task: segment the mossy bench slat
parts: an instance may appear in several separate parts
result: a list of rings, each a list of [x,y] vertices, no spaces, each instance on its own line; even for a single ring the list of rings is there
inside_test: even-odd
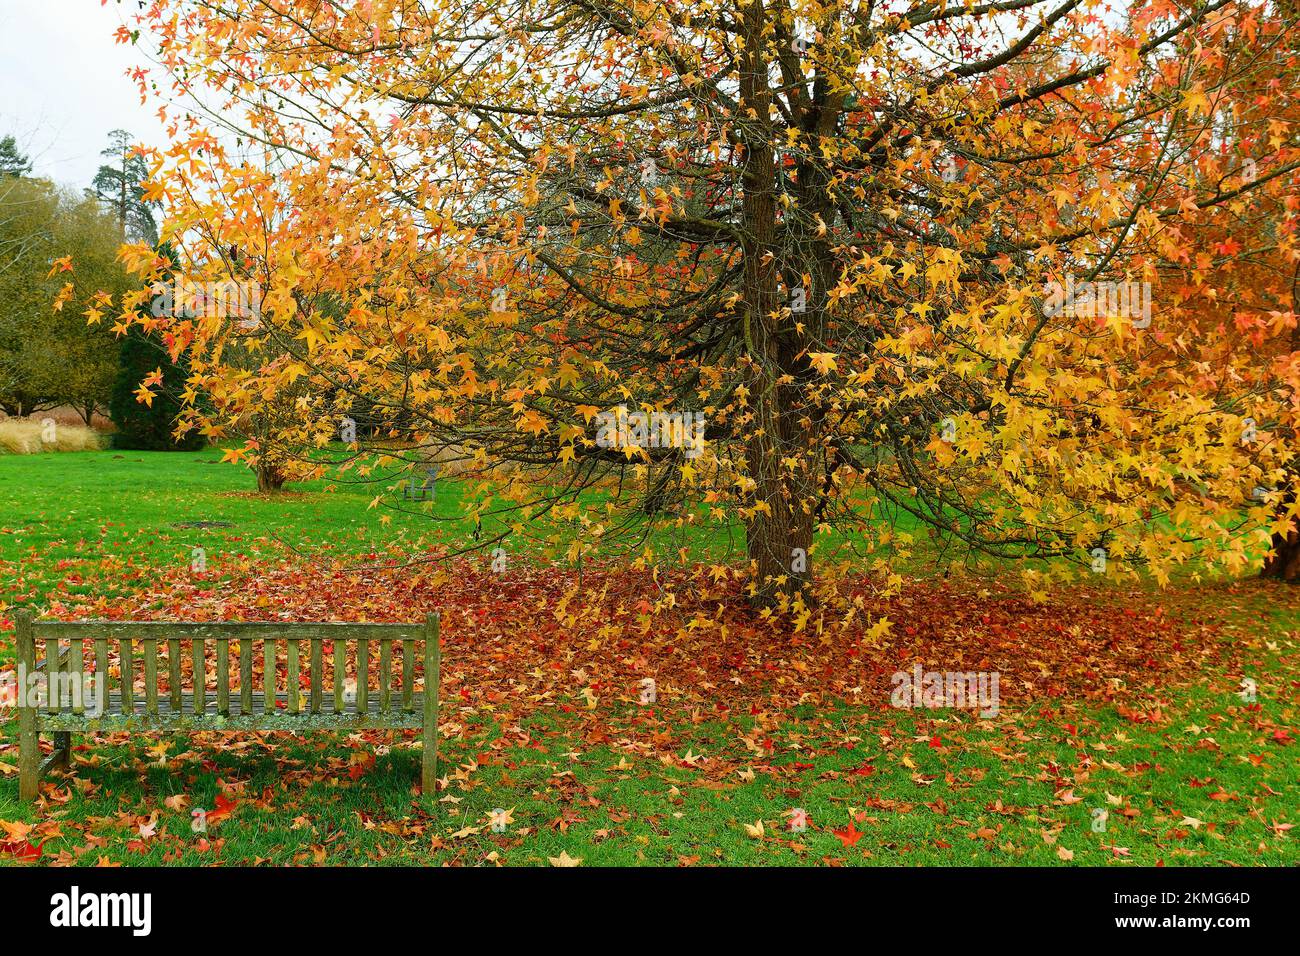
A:
[[[312,731],[382,729],[419,729],[423,731],[422,783],[425,793],[434,793],[437,761],[437,727],[440,656],[438,615],[430,614],[424,624],[99,622],[40,621],[21,610],[15,613],[19,675],[43,675],[44,698],[34,700],[19,686],[19,798],[28,802],[37,796],[41,771],[39,733],[53,733],[56,747],[46,765],[68,765],[72,732]],[[303,687],[300,654],[307,641],[308,676]],[[119,661],[116,678],[110,668],[110,650],[116,647]],[[348,659],[355,660],[355,682],[348,679]],[[400,672],[394,675],[394,644],[401,659]],[[236,664],[237,693],[232,693],[231,666]],[[263,664],[259,683],[254,672],[254,661]],[[378,644],[378,667],[373,667],[373,644]],[[94,689],[89,699],[81,690]]]

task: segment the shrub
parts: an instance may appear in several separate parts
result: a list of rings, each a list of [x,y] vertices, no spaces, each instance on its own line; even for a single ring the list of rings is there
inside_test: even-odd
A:
[[[103,439],[96,431],[83,425],[56,423],[53,419],[39,420],[11,418],[0,422],[0,454],[37,454],[47,452],[60,452],[100,450],[103,446]]]

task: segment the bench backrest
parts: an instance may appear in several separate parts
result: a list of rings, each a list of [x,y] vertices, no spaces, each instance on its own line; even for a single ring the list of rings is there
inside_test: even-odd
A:
[[[45,711],[83,713],[86,700],[71,691],[71,682],[93,673],[96,696],[118,691],[122,710],[131,713],[138,697],[134,679],[142,669],[145,713],[158,714],[160,697],[178,712],[187,696],[204,702],[210,685],[215,684],[216,714],[229,713],[232,689],[230,669],[232,644],[238,656],[238,682],[235,689],[242,714],[253,712],[255,691],[264,712],[275,712],[277,693],[285,693],[287,713],[343,713],[354,697],[356,711],[413,712],[417,672],[424,687],[436,693],[440,659],[438,614],[430,612],[424,624],[289,623],[73,622],[33,620],[29,611],[15,612],[18,663],[23,674],[44,674],[48,691]],[[260,643],[263,668],[261,688],[254,687],[254,654]],[[110,684],[110,649],[118,649],[119,677]],[[282,644],[286,678],[277,676]],[[356,687],[349,691],[349,660]],[[308,673],[307,688],[302,688],[302,669]],[[401,661],[394,685],[394,659]],[[19,704],[25,695],[20,685]]]

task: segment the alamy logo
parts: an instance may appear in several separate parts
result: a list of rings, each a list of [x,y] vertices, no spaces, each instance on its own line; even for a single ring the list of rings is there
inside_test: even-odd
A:
[[[178,279],[171,283],[157,283],[152,288],[151,314],[156,317],[213,318],[235,319],[237,329],[242,332],[254,332],[259,329],[262,311],[262,290],[259,283],[233,280],[206,282],[196,282],[185,279]]]
[[[921,664],[916,664],[912,672],[898,671],[891,678],[895,687],[891,695],[891,703],[894,707],[978,709],[980,717],[996,717],[999,712],[999,688],[1000,672],[923,672]]]
[[[1119,282],[1101,281],[1076,283],[1072,277],[1067,277],[1065,286],[1053,280],[1044,287],[1043,313],[1050,318],[1064,313],[1075,317],[1093,319],[1117,316],[1130,319],[1133,329],[1150,328],[1152,311],[1150,282]]]
[[[98,690],[98,681],[93,673],[62,671],[49,675],[43,671],[29,673],[21,662],[17,670],[14,703],[19,706],[38,709],[43,709],[56,702],[60,707],[84,711],[87,716],[94,718],[102,716],[104,700]],[[0,699],[8,699],[7,687],[14,686],[15,676],[10,672],[0,676],[0,687],[7,689]]]
[[[73,884],[69,893],[56,893],[51,898],[50,926],[62,928],[93,927],[130,927],[136,937],[148,936],[151,931],[151,909],[152,901],[150,893],[114,893],[82,892]]]
[[[703,413],[681,412],[628,412],[625,407],[620,406],[612,411],[598,413],[595,417],[598,428],[595,442],[598,447],[610,449],[637,448],[683,448],[687,458],[696,459],[704,449],[705,417]]]

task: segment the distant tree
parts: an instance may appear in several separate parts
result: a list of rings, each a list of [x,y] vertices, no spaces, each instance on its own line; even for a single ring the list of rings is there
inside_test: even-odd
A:
[[[31,413],[50,399],[43,391],[43,377],[38,367],[41,352],[35,347],[39,337],[39,321],[53,298],[53,282],[47,278],[53,243],[53,226],[58,211],[58,192],[48,181],[12,178],[0,185],[0,302],[4,303],[0,311],[0,407],[6,414],[20,416]]]
[[[14,136],[8,135],[0,139],[0,177],[22,177],[30,174],[32,167],[29,157],[19,150]]]
[[[93,180],[91,194],[114,209],[117,217],[123,239],[157,245],[158,233],[153,211],[159,204],[145,199],[143,185],[148,176],[148,168],[144,159],[131,149],[132,136],[128,131],[117,129],[109,134],[110,145],[100,154],[113,161],[101,166]]]
[[[126,291],[129,283],[115,256],[119,237],[115,220],[99,203],[56,188],[46,180],[14,177],[0,181],[0,409],[11,415],[25,415],[56,404],[72,404],[88,423],[97,408],[106,404],[117,367],[118,346],[110,329],[86,324],[99,299],[94,292]],[[63,292],[65,285],[74,281],[81,292]]]
[[[117,258],[117,234],[113,217],[97,202],[84,200],[63,210],[56,225],[56,246],[60,255],[70,258],[81,294],[74,295],[67,306],[53,315],[52,322],[53,348],[49,349],[58,364],[56,376],[49,389],[63,403],[74,405],[88,426],[95,411],[108,405],[118,370],[120,346],[111,329],[99,324],[87,325],[87,316],[92,314],[99,299],[93,292],[127,288],[129,283]]]
[[[118,369],[110,403],[110,415],[116,427],[112,445],[117,448],[139,450],[192,451],[202,447],[206,439],[196,430],[190,430],[179,442],[173,437],[176,421],[182,407],[181,393],[189,375],[188,363],[174,364],[161,341],[139,325],[132,324],[120,342]],[[149,403],[140,401],[139,390],[144,380],[159,370],[162,376]],[[147,299],[137,308],[147,314],[150,305]],[[171,258],[165,246],[162,253]]]

